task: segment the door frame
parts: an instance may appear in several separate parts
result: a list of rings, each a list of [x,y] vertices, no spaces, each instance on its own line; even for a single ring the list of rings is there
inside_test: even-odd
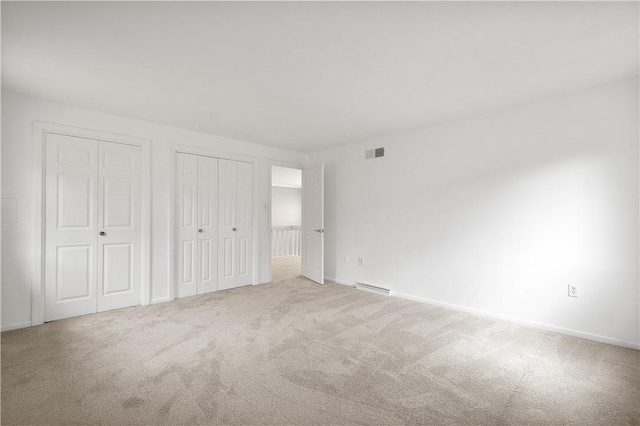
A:
[[[45,190],[46,169],[45,164],[46,159],[45,154],[46,135],[50,133],[108,142],[137,146],[141,148],[141,262],[142,267],[141,276],[141,305],[149,305],[150,301],[151,253],[151,166],[151,140],[142,138],[95,130],[39,121],[35,121],[33,125],[33,176],[34,194],[33,211],[35,227],[34,238],[34,249],[35,267],[32,275],[31,296],[31,326],[39,325],[44,323],[45,298],[45,269],[44,265],[46,245],[45,236],[46,217]]]
[[[268,162],[268,177],[267,181],[268,187],[268,200],[267,211],[269,235],[268,239],[269,243],[269,253],[267,265],[267,283],[272,282],[272,258],[271,253],[273,241],[272,240],[272,170],[273,166],[283,167],[301,170],[301,171],[305,169],[303,165],[299,163],[279,161],[270,159]]]
[[[259,217],[258,206],[260,206],[257,186],[259,171],[259,159],[255,157],[221,151],[189,145],[179,144],[170,144],[170,198],[169,221],[169,241],[170,247],[168,273],[170,278],[169,293],[168,297],[165,299],[154,300],[153,303],[175,300],[176,290],[176,284],[174,274],[175,270],[174,265],[176,252],[175,247],[175,202],[176,154],[181,153],[251,163],[253,168],[252,179],[253,190],[252,233],[253,242],[252,265],[252,280],[251,285],[255,285],[258,283],[259,271]]]

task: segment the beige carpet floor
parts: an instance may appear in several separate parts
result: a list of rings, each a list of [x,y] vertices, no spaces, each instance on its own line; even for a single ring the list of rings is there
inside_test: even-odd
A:
[[[2,424],[279,424],[591,424],[604,425],[640,423],[640,352],[555,334],[402,299],[381,296],[334,284],[319,285],[300,278],[266,285],[239,288],[147,307],[138,307],[58,321],[32,328],[2,333]]]
[[[276,282],[300,277],[301,273],[301,257],[293,256],[283,256],[281,257],[276,257],[272,258],[272,282]]]

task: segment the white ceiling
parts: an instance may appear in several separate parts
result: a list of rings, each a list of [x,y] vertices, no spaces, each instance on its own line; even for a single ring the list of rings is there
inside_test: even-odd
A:
[[[305,152],[309,152],[388,133],[411,130],[435,123],[636,75],[638,71],[638,2],[301,2],[2,2],[2,85],[7,90],[145,120]]]
[[[287,167],[272,166],[272,186],[298,188],[302,188],[302,171],[298,169],[286,168]]]

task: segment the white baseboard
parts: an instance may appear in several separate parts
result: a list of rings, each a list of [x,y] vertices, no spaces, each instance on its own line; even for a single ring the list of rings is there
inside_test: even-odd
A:
[[[507,321],[535,328],[571,336],[613,345],[634,349],[640,349],[640,344],[621,340],[586,332],[552,325],[528,320],[520,318],[490,312],[439,301],[391,291],[391,296],[393,296],[420,302],[443,307],[474,314],[484,317]]]
[[[150,304],[155,304],[169,302],[170,300],[170,298],[168,297],[164,298],[156,299],[151,300]]]
[[[325,280],[331,282],[338,284],[345,285],[353,287],[355,287],[356,283],[347,281],[339,280],[335,278],[327,277],[325,277]]]
[[[7,331],[24,328],[31,327],[33,323],[29,322],[25,322],[17,323],[9,325],[3,325],[0,329],[1,332]]]

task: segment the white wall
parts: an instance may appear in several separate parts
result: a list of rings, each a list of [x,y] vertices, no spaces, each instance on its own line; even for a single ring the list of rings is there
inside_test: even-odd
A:
[[[300,188],[293,188],[272,186],[272,226],[301,226],[301,218],[302,192]]]
[[[437,126],[418,133],[393,135],[311,155],[311,163],[326,162],[326,275],[344,282],[362,281],[389,287],[397,293],[538,324],[570,333],[636,347],[640,344],[638,132],[638,79],[635,78]],[[2,329],[30,324],[31,315],[30,287],[33,266],[32,173],[32,123],[38,120],[152,139],[152,301],[166,300],[169,292],[169,144],[176,143],[259,158],[259,210],[260,281],[267,280],[269,256],[268,186],[269,160],[306,164],[306,155],[29,98],[4,92],[2,96],[2,196],[18,199],[18,222],[2,225]],[[386,158],[365,161],[363,150],[380,146],[386,147]],[[571,299],[566,296],[568,282],[580,284],[581,298]],[[363,256],[365,264],[357,267],[357,256]],[[351,263],[344,263],[344,255],[350,255]]]
[[[169,243],[170,227],[169,219],[171,178],[170,174],[171,144],[185,145],[238,155],[250,156],[259,160],[256,204],[259,214],[258,246],[260,255],[259,264],[259,282],[268,281],[270,254],[270,227],[268,214],[270,160],[302,164],[306,163],[307,155],[244,142],[112,115],[2,92],[2,197],[17,197],[19,209],[19,222],[11,224],[2,224],[2,328],[6,329],[29,325],[31,320],[31,275],[34,268],[34,232],[36,225],[33,220],[33,185],[32,165],[33,121],[41,121],[151,139],[152,173],[152,242],[151,301],[155,302],[167,300],[169,293],[169,269],[171,248]]]
[[[436,126],[421,132],[393,135],[315,154],[310,156],[310,164],[326,162],[326,275],[346,284],[360,281],[391,288],[396,293],[538,325],[563,332],[634,347],[640,344],[639,245],[639,213],[638,78],[634,78]],[[365,149],[385,146],[386,158],[364,161]],[[579,299],[566,297],[569,282],[580,285]],[[357,266],[357,256],[364,257],[364,266]]]

